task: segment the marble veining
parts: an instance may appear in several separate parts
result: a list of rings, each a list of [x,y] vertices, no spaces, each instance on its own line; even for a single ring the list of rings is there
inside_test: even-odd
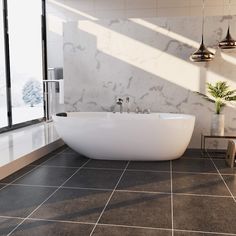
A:
[[[190,147],[197,149],[200,145],[200,132],[210,132],[211,115],[214,111],[214,105],[206,101],[195,92],[205,93],[205,83],[221,80],[227,80],[232,87],[236,88],[236,66],[236,53],[232,51],[220,51],[216,46],[221,39],[225,36],[227,28],[227,19],[223,17],[207,17],[205,27],[205,39],[206,45],[210,46],[212,51],[216,51],[216,59],[210,63],[193,63],[189,61],[189,56],[199,45],[201,38],[201,17],[181,17],[177,18],[155,18],[121,19],[81,20],[64,23],[64,70],[66,111],[113,111],[116,98],[130,96],[132,111],[138,106],[143,109],[149,108],[154,112],[172,112],[192,114],[196,116],[196,124]],[[225,118],[225,133],[232,133],[236,131],[235,109],[233,104],[224,108]],[[236,38],[236,17],[233,17],[231,23],[232,35]],[[214,142],[212,146],[218,146],[218,142]]]

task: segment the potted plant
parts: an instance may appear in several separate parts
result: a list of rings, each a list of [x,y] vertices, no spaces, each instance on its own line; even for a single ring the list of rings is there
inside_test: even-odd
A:
[[[214,84],[208,83],[207,84],[208,92],[210,95],[210,97],[202,94],[203,97],[209,101],[215,103],[215,115],[214,113],[212,117],[211,128],[211,135],[220,136],[220,135],[224,135],[224,116],[221,112],[226,103],[230,101],[236,101],[236,90],[231,90],[226,81],[219,81]]]

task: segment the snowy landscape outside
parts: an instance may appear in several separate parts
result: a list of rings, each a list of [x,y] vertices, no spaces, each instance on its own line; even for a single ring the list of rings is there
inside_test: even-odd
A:
[[[42,61],[41,26],[41,8],[40,1],[24,0],[24,2],[33,10],[29,11],[26,9],[22,9],[22,3],[18,0],[9,1],[8,11],[9,27],[10,60],[11,76],[11,89],[12,111],[12,116],[13,124],[16,124],[36,119],[42,118],[44,115],[43,107],[42,74]],[[6,84],[5,67],[4,44],[3,37],[0,37],[0,128],[8,125],[7,116]],[[0,34],[3,35],[3,30],[2,9],[1,8],[0,19]]]

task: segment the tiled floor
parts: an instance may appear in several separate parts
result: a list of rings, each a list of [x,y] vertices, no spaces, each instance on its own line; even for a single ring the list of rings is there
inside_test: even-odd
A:
[[[236,235],[236,169],[231,169],[225,166],[224,160],[220,159],[202,157],[198,152],[188,152],[179,160],[163,162],[136,162],[91,160],[78,154],[67,148],[62,148],[25,168],[0,182],[0,235],[16,235],[27,236],[42,235],[53,236],[58,235],[81,236],[169,236]]]

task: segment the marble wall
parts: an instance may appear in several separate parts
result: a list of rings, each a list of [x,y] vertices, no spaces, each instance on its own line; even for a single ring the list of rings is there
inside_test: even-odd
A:
[[[129,96],[131,100],[131,109],[133,110],[138,106],[142,108],[149,108],[154,112],[172,112],[192,114],[196,116],[196,123],[194,133],[189,147],[200,148],[200,132],[209,132],[211,115],[214,111],[214,106],[195,93],[196,91],[206,93],[205,86],[206,81],[214,82],[220,80],[227,80],[232,87],[236,88],[236,53],[232,51],[228,52],[217,49],[217,42],[225,36],[227,25],[227,17],[217,16],[206,17],[205,39],[206,44],[211,46],[212,51],[216,52],[216,59],[209,63],[193,63],[189,61],[189,56],[199,45],[201,33],[201,18],[197,17],[132,18],[122,19],[115,18],[111,19],[84,19],[64,22],[63,35],[64,69],[66,111],[112,111],[117,97]],[[236,132],[236,112],[232,103],[223,110],[226,116],[226,133]],[[235,26],[236,18],[234,17],[231,22],[232,26],[232,35],[236,36]],[[213,143],[214,147],[219,144]]]

